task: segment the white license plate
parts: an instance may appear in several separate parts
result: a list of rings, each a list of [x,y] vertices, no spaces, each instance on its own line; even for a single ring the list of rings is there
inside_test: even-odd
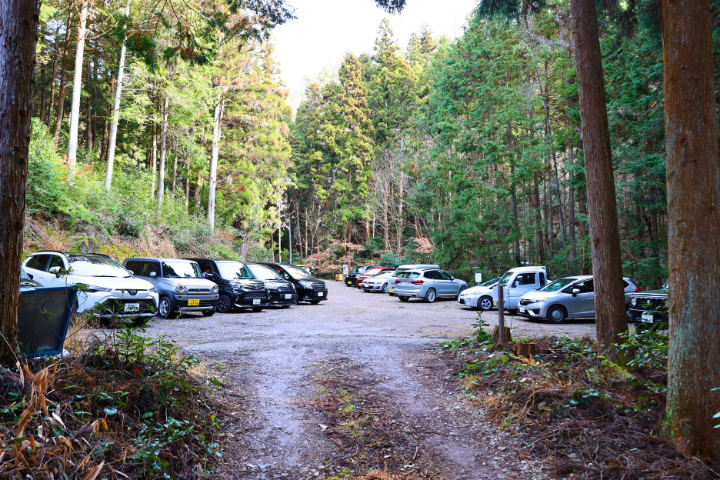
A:
[[[261,304],[261,300],[259,299],[253,299],[253,305],[259,305]]]
[[[324,296],[324,292],[318,292],[318,296]]]
[[[127,312],[139,312],[140,308],[140,304],[138,303],[128,303],[124,305],[124,311]]]
[[[284,298],[286,299],[290,299],[292,298],[292,294],[284,294]]]
[[[640,320],[641,322],[646,323],[652,323],[654,322],[654,318],[653,315],[649,314],[642,314]]]
[[[523,307],[519,307],[518,310],[521,313],[523,313],[527,310]]]

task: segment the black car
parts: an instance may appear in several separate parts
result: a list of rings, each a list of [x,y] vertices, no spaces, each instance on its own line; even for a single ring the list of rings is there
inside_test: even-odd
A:
[[[663,323],[667,325],[668,317],[668,303],[669,295],[667,282],[662,289],[656,290],[632,293],[628,298],[627,305],[627,314],[628,322],[637,322],[636,330],[640,330],[656,324]]]
[[[243,262],[226,260],[218,260],[198,258],[190,258],[200,265],[203,277],[217,284],[220,289],[217,310],[221,313],[227,313],[237,309],[251,309],[257,313],[264,308],[269,306],[268,294],[264,281],[256,279],[248,267]]]
[[[317,304],[321,301],[327,299],[328,291],[325,282],[316,278],[306,270],[292,265],[271,263],[262,263],[275,271],[284,279],[293,283],[297,292],[298,302],[302,301],[306,301],[312,304]]]
[[[358,287],[358,276],[366,271],[370,267],[365,265],[357,265],[353,270],[353,271],[349,273],[345,280],[345,284],[349,287]]]
[[[269,300],[270,305],[286,308],[297,303],[297,296],[295,288],[292,282],[284,279],[274,270],[266,265],[256,264],[249,264],[247,265],[254,277],[265,282],[265,286],[268,292]]]

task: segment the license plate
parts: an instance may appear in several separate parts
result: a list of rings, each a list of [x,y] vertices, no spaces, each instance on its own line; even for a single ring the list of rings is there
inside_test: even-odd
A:
[[[523,313],[527,310],[523,307],[519,307],[518,310],[521,313]]]
[[[261,300],[259,299],[253,299],[253,305],[257,305],[261,304]]]
[[[495,306],[497,306],[497,301],[494,301],[493,304]]]
[[[189,299],[188,302],[188,306],[200,306],[200,300],[198,299]]]
[[[347,281],[347,285],[352,285],[352,281]]]
[[[390,288],[389,291],[389,293],[394,293],[395,291],[395,289],[394,288]]]
[[[654,321],[654,316],[650,314],[642,314],[641,317],[641,322],[646,323],[653,323]]]
[[[324,292],[318,292],[318,296],[322,296],[320,297],[324,296]]]
[[[128,303],[124,305],[124,311],[127,312],[139,312],[140,308],[140,304],[138,303]]]
[[[290,299],[292,298],[292,294],[285,294],[284,297],[286,299]]]

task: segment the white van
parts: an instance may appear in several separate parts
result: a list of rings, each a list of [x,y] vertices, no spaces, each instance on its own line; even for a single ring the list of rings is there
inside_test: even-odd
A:
[[[517,310],[520,297],[529,292],[544,287],[548,282],[547,275],[545,266],[530,266],[528,267],[519,267],[508,270],[501,278],[497,285],[493,289],[493,302],[497,306],[499,288],[504,288],[504,309],[514,314]]]

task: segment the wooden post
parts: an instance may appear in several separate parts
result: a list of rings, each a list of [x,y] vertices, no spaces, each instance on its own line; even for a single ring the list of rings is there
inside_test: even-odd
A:
[[[499,337],[499,343],[504,343],[506,339],[505,336],[504,308],[504,287],[499,285],[498,286],[498,299]]]

